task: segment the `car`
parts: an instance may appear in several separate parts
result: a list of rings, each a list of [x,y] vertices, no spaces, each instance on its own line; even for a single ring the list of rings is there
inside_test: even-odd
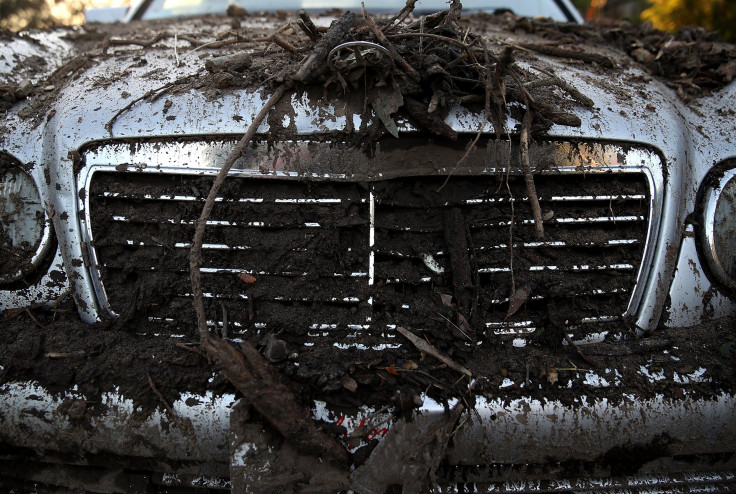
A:
[[[674,36],[645,27],[593,26],[481,12],[460,16],[457,1],[435,14],[414,17],[409,6],[393,17],[311,12],[214,15],[108,24],[21,34],[3,39],[0,60],[8,68],[0,78],[2,209],[0,441],[4,448],[0,484],[18,492],[57,488],[91,492],[319,492],[662,491],[733,490],[736,435],[733,212],[736,175],[734,48],[695,28]],[[331,28],[310,27],[310,19],[332,20]]]
[[[87,22],[106,22],[144,20],[223,13],[231,5],[255,11],[289,11],[296,12],[302,8],[314,12],[318,12],[336,8],[346,10],[351,9],[355,10],[360,8],[359,2],[342,2],[337,4],[329,2],[308,2],[285,0],[263,4],[246,2],[216,1],[201,1],[174,2],[162,0],[138,0],[128,7],[110,7],[90,8],[84,12]],[[506,0],[473,0],[464,4],[463,8],[468,12],[480,11],[487,12],[508,11],[521,16],[545,16],[558,21],[582,23],[583,19],[579,12],[569,0],[550,0],[546,1],[530,0],[510,2]],[[434,13],[446,7],[446,2],[424,1],[414,8],[417,13]],[[394,2],[376,1],[367,5],[371,12],[393,12],[397,6]]]

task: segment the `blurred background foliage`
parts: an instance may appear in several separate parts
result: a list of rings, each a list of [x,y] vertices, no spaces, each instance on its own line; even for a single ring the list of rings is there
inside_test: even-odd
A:
[[[718,32],[721,38],[736,43],[736,0],[572,0],[589,22],[604,22],[609,19],[628,20],[635,22],[651,22],[657,28],[673,32],[686,25],[695,25]],[[0,29],[8,29],[14,31],[31,28],[40,28],[57,25],[80,24],[84,22],[84,9],[92,7],[127,5],[131,0],[0,0]]]
[[[108,6],[118,6],[130,4],[129,0],[0,0],[0,29],[15,31],[33,28],[44,28],[56,25],[72,25],[84,23],[84,12],[85,8]]]
[[[656,28],[672,32],[686,26],[699,26],[711,31],[717,31],[720,38],[726,41],[736,42],[736,0],[572,0],[589,22],[601,22],[607,19],[625,19],[635,22],[651,22]]]

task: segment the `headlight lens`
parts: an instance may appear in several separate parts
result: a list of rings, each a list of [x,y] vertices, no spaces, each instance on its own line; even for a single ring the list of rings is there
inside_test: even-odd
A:
[[[736,289],[736,168],[724,173],[721,178],[706,189],[704,198],[702,232],[703,249],[708,266],[717,280],[732,289]]]
[[[0,155],[0,248],[2,252],[0,264],[0,283],[7,283],[19,280],[33,269],[42,261],[49,244],[49,230],[46,226],[46,217],[37,188],[32,178],[18,166],[16,161],[6,156]]]

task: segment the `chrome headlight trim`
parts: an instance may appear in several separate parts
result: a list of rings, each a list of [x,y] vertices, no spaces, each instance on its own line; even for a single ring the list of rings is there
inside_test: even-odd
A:
[[[19,239],[31,235],[30,241],[25,240],[31,247],[27,249],[28,255],[24,255],[13,252],[3,252],[7,259],[18,258],[19,268],[8,271],[4,268],[0,273],[0,284],[6,284],[18,281],[40,266],[49,256],[53,242],[50,220],[41,200],[39,190],[32,176],[25,171],[17,160],[5,154],[0,154],[0,201],[14,204],[7,212],[3,206],[2,230],[6,227],[14,229],[19,222],[24,222],[20,227]],[[23,214],[15,209],[20,203],[24,208],[29,207],[33,208],[30,214]],[[12,249],[13,246],[4,246],[3,250]]]
[[[702,218],[700,232],[702,247],[702,251],[706,264],[715,280],[732,290],[736,290],[736,214],[736,167],[725,172],[707,187],[702,198]]]

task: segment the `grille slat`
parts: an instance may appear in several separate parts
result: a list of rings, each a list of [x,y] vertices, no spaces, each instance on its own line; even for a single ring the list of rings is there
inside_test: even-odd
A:
[[[522,177],[509,176],[510,196],[497,177],[453,177],[439,193],[444,177],[402,178],[363,184],[347,182],[307,182],[262,178],[231,177],[217,201],[204,238],[202,279],[209,320],[216,324],[224,307],[235,332],[287,330],[301,334],[323,327],[375,345],[380,334],[398,325],[420,327],[435,324],[446,326],[437,294],[455,294],[460,304],[467,303],[453,279],[452,236],[464,231],[468,248],[463,261],[470,267],[477,308],[470,322],[477,328],[497,334],[522,334],[546,324],[549,305],[565,306],[564,323],[571,327],[595,327],[620,320],[628,307],[643,254],[649,219],[649,191],[645,175],[633,173],[594,175],[567,173],[535,177],[545,220],[545,241],[536,240],[531,212]],[[188,253],[196,221],[213,178],[205,176],[111,172],[95,172],[90,187],[91,230],[103,288],[112,311],[125,314],[132,305],[152,324],[192,329],[194,319],[189,292]],[[531,294],[525,306],[506,320],[513,268],[515,286],[529,285]],[[448,211],[454,209],[465,224],[448,229]],[[257,281],[249,286],[239,279],[241,273],[253,274]]]

